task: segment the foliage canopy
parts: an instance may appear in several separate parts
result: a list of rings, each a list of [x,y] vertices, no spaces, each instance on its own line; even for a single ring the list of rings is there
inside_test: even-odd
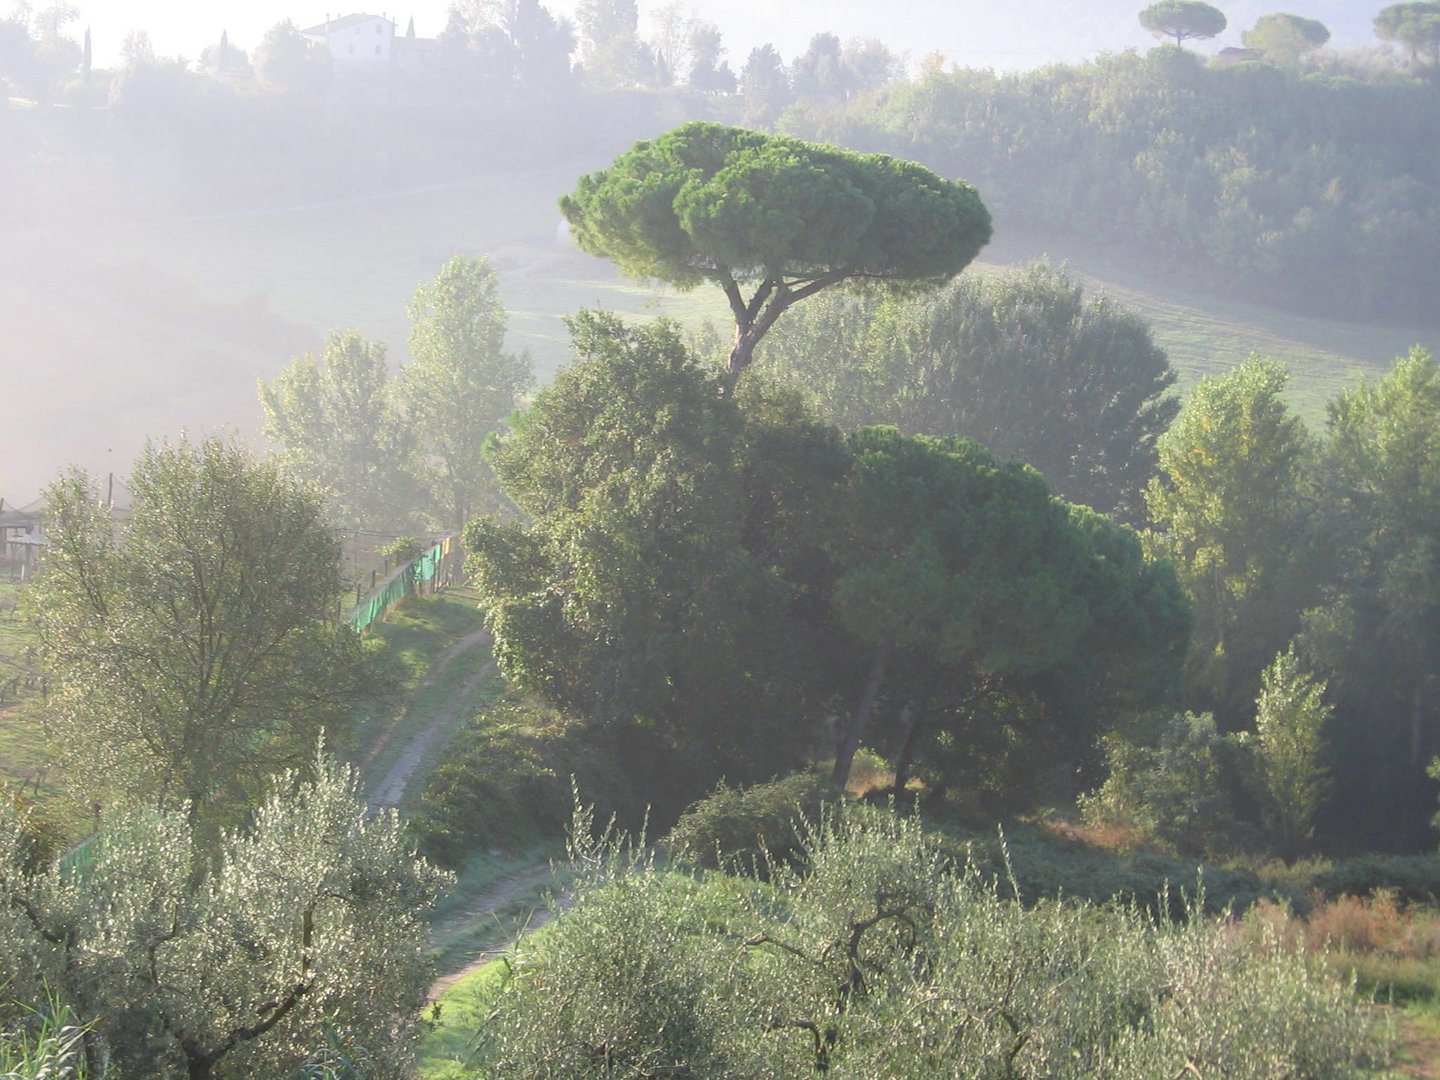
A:
[[[827,287],[851,279],[940,284],[964,268],[990,238],[990,217],[972,185],[942,179],[923,167],[884,155],[863,155],[799,140],[705,122],[689,122],[653,140],[639,142],[605,170],[582,177],[575,191],[560,202],[579,244],[591,253],[612,258],[625,273],[691,288],[708,279],[722,286],[737,324],[729,371],[732,379],[748,366],[755,345],[787,307]]]
[[[193,815],[230,817],[253,801],[270,773],[308,761],[320,729],[338,726],[361,685],[360,641],[334,617],[341,590],[338,547],[319,491],[272,459],[259,459],[241,447],[211,440],[147,446],[130,475],[133,503],[128,520],[118,523],[102,505],[94,480],[79,472],[61,478],[47,490],[49,548],[26,602],[57,686],[50,712],[57,746],[80,786],[95,793],[123,791],[129,798],[189,806]]]
[[[1178,47],[1187,39],[1210,39],[1221,33],[1227,27],[1227,20],[1221,11],[1202,0],[1159,0],[1140,12],[1139,18],[1142,26],[1156,37],[1173,37]]]

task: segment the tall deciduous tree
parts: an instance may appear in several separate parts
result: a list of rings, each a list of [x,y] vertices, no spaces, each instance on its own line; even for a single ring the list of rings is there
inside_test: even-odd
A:
[[[1177,413],[1179,402],[1166,394],[1176,376],[1143,320],[1105,297],[1088,298],[1069,274],[1039,264],[1007,276],[966,276],[929,295],[893,300],[869,292],[821,297],[786,320],[765,342],[760,361],[816,393],[822,411],[845,429],[888,423],[910,434],[971,437],[1001,459],[1019,459],[1037,468],[1060,497],[1137,523],[1143,516],[1142,490],[1156,467],[1155,442]]]
[[[1215,37],[1227,27],[1227,20],[1221,11],[1202,0],[1159,0],[1140,12],[1139,18],[1142,26],[1156,37],[1173,37],[1178,48],[1186,39],[1207,39]]]
[[[438,519],[444,527],[458,529],[477,513],[497,506],[495,487],[484,452],[485,443],[515,409],[533,379],[528,354],[507,352],[503,346],[508,321],[498,293],[498,279],[485,257],[456,256],[433,281],[420,285],[411,302],[410,360],[399,375],[399,393],[422,455],[430,460],[426,467]]]
[[[26,602],[56,688],[49,713],[55,742],[78,788],[189,806],[193,816],[225,820],[253,802],[271,773],[307,761],[322,726],[339,726],[360,685],[360,649],[357,637],[334,617],[341,589],[338,542],[328,525],[324,498],[315,486],[239,447],[212,440],[146,447],[129,478],[134,501],[129,518],[116,521],[104,510],[94,480],[81,473],[68,474],[47,489],[47,547],[43,565]]]
[[[254,54],[255,71],[261,83],[270,89],[299,98],[318,99],[328,91],[332,77],[331,58],[326,46],[305,38],[293,21],[286,19],[276,24],[266,32]]]
[[[739,83],[743,121],[747,126],[766,127],[774,123],[784,109],[793,99],[788,74],[780,54],[773,45],[767,43],[752,49],[741,72]]]
[[[388,527],[401,525],[414,507],[409,470],[414,441],[393,402],[384,344],[367,341],[354,331],[331,334],[322,356],[300,356],[271,383],[259,383],[259,395],[266,419],[264,435],[285,448],[299,472],[333,493],[333,510],[339,523],[347,526]]]
[[[1283,858],[1295,858],[1312,835],[1315,816],[1328,786],[1322,755],[1322,730],[1332,710],[1323,700],[1326,684],[1304,671],[1293,647],[1280,654],[1263,673],[1257,706],[1255,740],[1262,813],[1268,832]]]
[[[1372,800],[1404,844],[1420,841],[1433,796],[1424,781],[1424,766],[1435,751],[1433,728],[1440,705],[1440,372],[1431,353],[1416,347],[1380,379],[1343,393],[1331,406],[1324,458],[1324,502],[1332,514],[1340,555],[1332,602],[1309,615],[1304,644],[1332,671],[1331,683],[1340,705],[1336,720],[1346,769],[1335,776],[1346,797]]]
[[[1189,663],[1190,688],[1228,731],[1243,726],[1258,692],[1260,672],[1299,630],[1299,613],[1318,599],[1319,576],[1309,524],[1302,501],[1307,442],[1300,420],[1292,415],[1281,394],[1289,375],[1277,362],[1254,357],[1222,376],[1204,379],[1195,387],[1170,430],[1158,441],[1160,472],[1144,492],[1155,530],[1149,536],[1151,552],[1174,560],[1181,581],[1196,603],[1196,625]]]
[[[0,1024],[14,1019],[15,1005],[39,1007],[46,993],[57,995],[75,1017],[87,1020],[91,1061],[107,1061],[126,1075],[195,1080],[214,1077],[316,1075],[345,1062],[344,1075],[400,1075],[410,1062],[429,976],[423,916],[445,877],[415,856],[395,817],[368,819],[352,773],[321,757],[308,781],[284,775],[246,828],[225,835],[217,853],[203,841],[181,810],[133,810],[110,821],[94,843],[95,863],[78,876],[54,866],[33,874],[24,865],[23,833],[7,804],[0,806],[0,953],[7,956],[6,1004],[0,1006]]]
[[[655,59],[649,48],[638,36],[638,8],[635,0],[580,0],[576,12],[580,33],[584,74],[588,82],[600,89],[627,89],[650,84],[655,74]]]
[[[787,308],[825,288],[850,280],[940,284],[967,266],[990,237],[990,217],[973,186],[944,180],[922,167],[881,155],[866,155],[711,123],[693,122],[635,146],[605,170],[583,177],[575,192],[561,200],[561,207],[583,249],[612,258],[628,275],[664,280],[684,289],[712,280],[724,290],[737,326],[727,372],[730,385],[749,366],[755,346]]]

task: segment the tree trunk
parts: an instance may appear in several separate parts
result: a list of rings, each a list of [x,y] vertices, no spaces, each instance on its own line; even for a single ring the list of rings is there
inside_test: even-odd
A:
[[[906,708],[907,721],[904,738],[893,764],[894,777],[892,785],[892,795],[898,800],[903,796],[909,777],[909,770],[921,725],[919,709]]]
[[[870,670],[848,727],[838,747],[832,778],[836,785],[842,788],[847,784],[854,756],[867,729],[877,700],[894,647],[893,640],[887,640],[877,649]]]

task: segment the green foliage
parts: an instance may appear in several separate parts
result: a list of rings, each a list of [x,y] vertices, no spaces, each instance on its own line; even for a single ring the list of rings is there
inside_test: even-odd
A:
[[[871,424],[891,424],[908,433],[973,438],[999,458],[1022,460],[1039,470],[1060,497],[1136,522],[1143,514],[1139,492],[1155,469],[1155,441],[1172,420],[1180,404],[1166,393],[1176,377],[1143,320],[1104,297],[1085,299],[1082,288],[1067,272],[1039,263],[1012,274],[962,277],[929,295],[898,299],[871,292],[825,296],[799,310],[768,337],[761,356],[763,365],[814,391],[826,416],[847,430]]]
[[[44,1001],[22,1009],[19,1028],[0,1031],[0,1075],[9,1080],[101,1080],[108,1073],[104,1067],[91,1068],[85,1042],[91,1026],[77,1023],[68,1005],[52,996]]]
[[[806,575],[815,573],[814,491],[840,470],[834,436],[783,400],[745,391],[746,408],[715,393],[714,373],[695,362],[669,323],[627,328],[617,318],[588,314],[571,321],[580,359],[544,390],[497,447],[493,461],[505,492],[529,518],[527,524],[477,520],[464,533],[499,664],[507,677],[569,710],[629,732],[635,750],[659,766],[637,774],[674,785],[680,800],[664,810],[674,814],[723,774],[745,781],[796,761],[825,676],[813,646],[817,632],[807,621]]]
[[[1330,31],[1320,21],[1287,13],[1270,13],[1260,17],[1253,28],[1241,36],[1246,47],[1260,51],[1271,61],[1286,65],[1294,65],[1302,54],[1324,45],[1330,38]]]
[[[1215,710],[1224,728],[1236,729],[1256,698],[1260,672],[1299,629],[1299,612],[1317,600],[1320,577],[1315,565],[1320,550],[1308,525],[1303,487],[1308,446],[1302,423],[1290,413],[1282,394],[1288,375],[1279,364],[1255,356],[1224,375],[1199,382],[1172,426],[1158,442],[1161,474],[1146,487],[1145,496],[1155,531],[1147,537],[1153,554],[1170,558],[1196,606],[1196,629],[1187,666],[1191,699]]]
[[[57,750],[75,785],[97,798],[106,795],[187,805],[196,817],[233,822],[252,803],[271,773],[307,762],[317,734],[324,727],[342,731],[345,713],[363,685],[360,640],[334,617],[340,584],[337,546],[320,492],[276,462],[214,439],[145,448],[130,477],[133,505],[128,519],[118,522],[102,507],[95,480],[77,471],[47,489],[47,556],[25,600],[55,686],[49,714]]]
[[[0,808],[0,948],[27,983],[8,990],[21,1002],[44,1003],[48,986],[78,1016],[93,1017],[91,1042],[123,1075],[193,1078],[289,1075],[327,1049],[372,1062],[371,1075],[397,1075],[410,1054],[429,973],[421,949],[426,934],[422,916],[445,877],[413,857],[395,817],[368,818],[352,772],[320,757],[307,781],[286,773],[246,828],[226,833],[213,861],[182,811],[136,810],[111,820],[100,835],[93,864],[78,874],[52,867],[30,874],[20,866],[15,819]]]
[[[1326,683],[1303,671],[1293,648],[1279,655],[1263,673],[1257,707],[1254,743],[1257,779],[1265,825],[1272,842],[1284,858],[1294,858],[1313,833],[1313,820],[1328,787],[1322,756],[1322,729],[1333,710],[1322,701]]]
[[[485,708],[454,736],[441,762],[427,780],[411,823],[426,853],[448,865],[455,865],[472,852],[497,849],[511,851],[540,840],[561,838],[569,821],[576,790],[605,817],[615,815],[628,827],[637,827],[645,810],[643,798],[623,779],[630,765],[615,738],[601,729],[529,698],[511,693]]]
[[[1375,33],[1383,40],[1397,42],[1405,46],[1416,61],[1423,57],[1431,63],[1440,62],[1440,4],[1433,0],[1408,0],[1388,5],[1377,14],[1374,21]]]
[[[836,759],[835,780],[841,785],[881,693],[892,716],[908,714],[896,779],[902,787],[911,747],[922,731],[957,731],[952,709],[975,703],[974,692],[1001,686],[1022,698],[1038,690],[1038,718],[1011,711],[1012,728],[1031,734],[1048,719],[1067,731],[1065,741],[1088,742],[1096,717],[1064,701],[1092,702],[1105,696],[1104,685],[1117,670],[1132,682],[1130,708],[1156,705],[1168,694],[1189,627],[1188,611],[1169,573],[1146,563],[1130,530],[1052,498],[1041,476],[1021,465],[999,463],[969,440],[907,438],[892,429],[868,428],[851,437],[852,469],[839,494],[838,528],[826,546],[839,570],[830,599],[839,625],[855,640],[868,672]],[[963,753],[977,754],[975,743],[959,738]]]
[[[1226,28],[1227,20],[1219,10],[1201,0],[1159,0],[1140,12],[1139,18],[1142,26],[1156,37],[1173,37],[1178,47],[1188,38],[1206,39],[1215,37]]]
[[[1029,905],[1060,900],[1113,905],[1146,911],[1156,918],[1183,921],[1197,907],[1209,915],[1242,914],[1271,892],[1251,870],[1213,864],[1196,865],[1195,859],[1145,848],[1119,853],[1051,833],[1045,828],[1022,824],[1009,827],[997,837],[993,831],[987,835],[957,834],[964,858],[975,866],[990,886]]]
[[[1086,821],[1095,826],[1126,828],[1151,841],[1183,854],[1196,855],[1232,851],[1243,836],[1232,803],[1232,792],[1239,784],[1243,762],[1238,739],[1218,734],[1213,716],[1188,714],[1174,716],[1162,730],[1155,746],[1137,745],[1112,735],[1105,742],[1108,776],[1100,788],[1079,801]]]
[[[455,256],[433,281],[419,286],[408,308],[412,326],[409,344],[411,361],[400,370],[398,393],[426,464],[421,484],[431,490],[434,516],[443,528],[458,529],[479,512],[494,510],[499,505],[484,446],[517,407],[533,378],[528,354],[503,351],[507,317],[498,295],[498,279],[485,257]]]
[[[1440,177],[1431,158],[1412,151],[1440,140],[1440,87],[1335,64],[1331,72],[1304,74],[1253,64],[1207,67],[1192,53],[1164,47],[1144,55],[1116,53],[1069,67],[1053,66],[1018,75],[936,66],[888,93],[883,102],[857,101],[829,125],[843,127],[847,145],[906,154],[945,175],[965,175],[979,185],[993,211],[1039,237],[1067,235],[1110,246],[1118,241],[1168,265],[1183,265],[1212,287],[1253,302],[1272,303],[1333,318],[1404,317],[1428,323],[1440,267]]]
[[[1343,896],[1365,898],[1384,892],[1392,893],[1397,901],[1407,904],[1435,905],[1440,902],[1440,859],[1433,855],[1395,855],[1369,854],[1341,860],[1314,875],[1310,881],[1310,886],[1328,900]]]
[[[687,809],[664,839],[664,844],[673,855],[691,865],[766,876],[772,864],[792,862],[801,855],[809,826],[819,821],[825,805],[844,796],[841,790],[815,772],[800,772],[768,782],[741,789],[720,784],[715,791]]]
[[[365,341],[357,332],[332,333],[320,358],[308,354],[296,359],[272,383],[259,382],[259,395],[266,417],[265,436],[287,449],[295,471],[331,492],[333,513],[339,524],[347,526],[388,526],[405,520],[414,503],[409,468],[414,446],[413,434],[397,411],[390,385],[384,344]]]
[[[1257,951],[1197,914],[1177,926],[1122,910],[1047,901],[1028,908],[1002,897],[973,869],[962,868],[912,819],[858,807],[829,816],[807,836],[803,873],[780,869],[770,883],[659,872],[642,853],[620,846],[581,846],[574,902],[537,945],[519,945],[481,1031],[476,1068],[492,1074],[598,1077],[615,1074],[792,1077],[818,1072],[881,1078],[974,1076],[1151,1078],[1181,1074],[1187,1062],[1204,1061],[1219,1075],[1248,1079],[1276,1075],[1359,1076],[1382,1052],[1365,1007],[1339,979],[1284,950]]]
[[[667,281],[686,289],[711,280],[724,289],[738,328],[728,371],[732,379],[747,367],[755,345],[787,307],[828,286],[855,278],[942,284],[969,263],[990,238],[990,219],[973,186],[940,178],[925,168],[882,155],[867,155],[710,123],[690,122],[651,141],[641,141],[604,171],[582,177],[575,192],[560,201],[578,243],[591,253],[612,258],[626,274]],[[748,298],[740,290],[750,282],[755,288]]]
[[[1337,760],[1345,767],[1336,773],[1338,801],[1352,806],[1366,805],[1398,827],[1406,843],[1434,842],[1422,833],[1434,796],[1423,772],[1435,749],[1429,733],[1440,700],[1433,689],[1440,674],[1440,373],[1432,355],[1417,347],[1380,379],[1362,384],[1343,394],[1331,405],[1322,494],[1340,555],[1326,605],[1308,614],[1302,648],[1329,672],[1337,709],[1333,727]]]

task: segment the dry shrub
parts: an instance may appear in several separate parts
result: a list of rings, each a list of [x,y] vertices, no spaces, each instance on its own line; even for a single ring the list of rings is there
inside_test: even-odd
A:
[[[1095,824],[1064,819],[1056,817],[1045,822],[1044,827],[1057,837],[1081,843],[1098,850],[1119,854],[1129,854],[1147,848],[1146,838],[1139,829],[1127,825],[1115,824]]]
[[[1379,890],[1365,898],[1344,896],[1325,902],[1317,902],[1306,920],[1306,945],[1311,950],[1329,949],[1346,953],[1392,952],[1410,919],[1399,905],[1394,890]]]

